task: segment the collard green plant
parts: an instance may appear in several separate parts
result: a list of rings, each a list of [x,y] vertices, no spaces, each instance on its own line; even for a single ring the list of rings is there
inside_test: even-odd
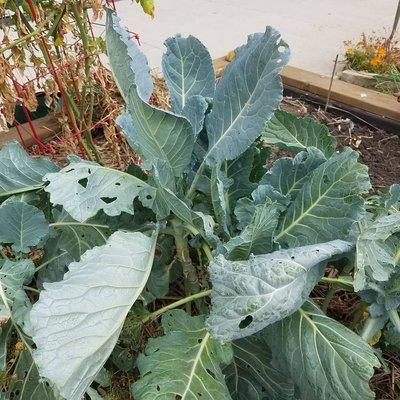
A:
[[[86,395],[93,399],[102,398],[96,390],[105,367],[134,372],[136,378],[131,389],[135,400],[208,400],[373,399],[369,381],[380,362],[366,340],[390,320],[385,337],[392,343],[398,343],[400,294],[399,193],[398,185],[367,203],[363,196],[371,189],[367,169],[358,162],[358,153],[348,148],[338,153],[335,141],[326,128],[309,119],[299,118],[277,110],[283,95],[279,72],[289,59],[289,47],[272,27],[249,37],[216,85],[210,54],[197,38],[177,36],[167,40],[162,69],[172,98],[172,110],[157,109],[149,101],[153,89],[149,66],[143,54],[122,28],[116,14],[107,9],[107,42],[111,68],[127,107],[118,120],[129,142],[144,160],[141,166],[120,171],[73,157],[69,165],[60,170],[47,159],[32,159],[14,142],[0,151],[0,240],[3,246],[0,276],[1,313],[0,360],[2,369],[9,367],[10,347],[17,337],[23,349],[11,369],[18,377],[21,369],[30,368],[26,386],[10,381],[4,387],[8,399],[23,387],[27,398],[80,400]],[[370,304],[370,317],[361,331],[356,323],[354,331],[326,315],[311,297],[316,284],[344,285]],[[273,154],[267,143],[292,151],[294,156],[267,161]],[[30,250],[40,250],[42,261],[29,261]],[[148,323],[153,323],[152,339],[142,335]],[[328,264],[337,276],[324,276]]]

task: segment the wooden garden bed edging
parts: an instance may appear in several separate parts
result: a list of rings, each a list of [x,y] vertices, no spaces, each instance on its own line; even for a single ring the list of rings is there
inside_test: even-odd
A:
[[[335,79],[333,83],[330,98],[331,100],[386,118],[390,118],[400,123],[400,106],[395,97],[356,85]],[[298,68],[290,66],[286,66],[281,73],[283,83],[288,86],[323,97],[328,95],[330,81],[330,77],[325,76]],[[214,67],[219,78],[222,74],[228,62],[224,57],[214,60]]]

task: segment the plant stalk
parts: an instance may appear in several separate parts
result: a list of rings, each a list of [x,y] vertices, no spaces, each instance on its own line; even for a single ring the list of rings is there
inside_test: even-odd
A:
[[[319,283],[326,284],[335,284],[343,286],[350,289],[354,290],[354,286],[353,286],[352,282],[338,278],[336,278],[322,277],[319,282]]]
[[[182,299],[172,303],[166,306],[161,308],[145,317],[141,322],[143,324],[152,321],[156,319],[161,315],[168,311],[169,311],[178,307],[189,303],[189,302],[197,300],[211,295],[212,290],[208,290],[200,292],[199,292],[190,296],[188,296]]]

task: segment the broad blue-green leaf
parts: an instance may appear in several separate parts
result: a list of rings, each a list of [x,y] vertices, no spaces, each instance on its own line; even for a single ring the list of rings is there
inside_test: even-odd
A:
[[[256,184],[250,181],[250,175],[252,171],[255,157],[259,150],[254,146],[252,146],[237,158],[227,163],[226,173],[228,178],[232,180],[232,185],[228,189],[226,194],[229,201],[229,206],[234,208],[238,199],[248,196],[256,187]]]
[[[112,351],[118,339],[127,313],[144,288],[150,273],[155,250],[156,236],[148,237],[140,233],[131,233],[119,231],[110,236],[106,244],[87,251],[82,257],[80,262],[74,262],[68,266],[69,271],[65,275],[63,281],[54,283],[45,283],[39,299],[31,311],[32,337],[36,345],[34,358],[41,376],[48,378],[58,387],[60,394],[68,400],[80,399],[105,363]]]
[[[269,144],[273,144],[285,150],[296,152],[304,150],[308,147],[313,147],[318,148],[321,152],[327,156],[331,156],[336,148],[336,139],[330,133],[326,125],[316,122],[313,118],[307,117],[299,117],[293,114],[281,110],[277,110],[272,118],[267,124],[262,134],[262,138]]]
[[[106,42],[108,55],[116,82],[121,94],[126,102],[128,102],[129,95],[132,89],[137,91],[142,100],[148,101],[153,91],[153,84],[150,72],[146,57],[138,48],[126,30],[121,25],[121,21],[117,14],[107,7],[106,11],[107,15],[106,20]]]
[[[203,127],[205,118],[205,114],[210,104],[203,97],[198,95],[199,96],[193,96],[188,99],[184,108],[181,113],[190,123],[195,137],[199,134]]]
[[[289,375],[295,383],[300,393],[300,398],[306,400],[361,400],[374,399],[375,397],[368,384],[374,373],[374,368],[380,366],[372,348],[356,334],[340,323],[326,316],[311,302],[307,301],[298,312],[264,330],[263,335],[272,351],[276,362],[280,369]]]
[[[230,393],[233,400],[264,400],[269,398],[279,400],[290,400],[294,399],[294,387],[290,380],[280,372],[272,366],[272,359],[271,354],[265,342],[261,337],[255,335],[249,337],[237,340],[232,342],[233,356],[233,362],[223,370]]]
[[[162,63],[163,74],[170,92],[172,103],[172,110],[178,114],[182,112],[187,105],[189,99],[194,96],[201,96],[204,98],[213,98],[215,87],[215,80],[214,71],[211,58],[209,53],[205,46],[195,37],[191,35],[185,38],[179,34],[169,38],[164,42],[167,50],[163,56]]]
[[[38,189],[43,186],[42,178],[47,173],[56,171],[59,169],[49,158],[31,158],[17,141],[12,141],[5,145],[0,152],[0,200],[14,194]]]
[[[352,246],[346,242],[338,240],[331,242],[278,251],[269,254],[254,256],[246,261],[228,261],[222,255],[210,262],[211,278],[213,288],[211,313],[207,321],[210,331],[215,338],[222,341],[227,341],[249,336],[295,312],[307,298],[309,294],[322,275],[326,263],[334,257],[349,252]]]
[[[209,164],[215,162],[235,159],[247,149],[261,133],[265,125],[272,116],[275,109],[282,98],[282,85],[279,73],[282,68],[289,60],[289,50],[287,44],[281,39],[280,34],[271,27],[267,27],[265,33],[257,33],[249,36],[247,44],[236,50],[236,58],[227,67],[216,89],[211,113],[207,115],[205,123],[208,135],[209,143],[206,160]]]
[[[157,160],[164,160],[176,176],[180,176],[190,161],[194,143],[194,136],[191,123],[185,118],[151,106],[148,102],[151,89],[149,82],[150,76],[146,59],[121,26],[119,18],[110,9],[107,13],[106,38],[111,68],[115,78],[127,105],[127,112],[117,120],[123,129],[128,140],[134,149],[140,153],[149,164]]]
[[[250,254],[265,254],[271,252],[274,246],[273,238],[278,224],[280,215],[286,208],[288,203],[288,199],[268,185],[260,185],[252,194],[252,200],[245,198],[239,200],[235,209],[235,214],[239,222],[238,228],[243,230],[239,235],[233,238],[228,242],[224,246],[228,253],[227,258],[231,260],[245,260],[249,258]]]
[[[396,213],[388,216],[381,217],[366,226],[357,238],[356,257],[356,266],[354,284],[356,292],[367,287],[367,278],[378,281],[387,281],[391,275],[395,270],[396,265],[395,254],[396,249],[387,239],[396,232],[400,232],[400,213]]]
[[[386,342],[390,345],[395,347],[400,350],[400,333],[395,327],[392,322],[389,322],[386,326],[384,332],[384,338]]]
[[[55,212],[55,222],[50,225],[58,232],[60,236],[57,245],[59,249],[67,252],[75,261],[79,260],[82,254],[93,247],[103,245],[106,241],[110,233],[110,229],[108,225],[100,224],[90,220],[82,223],[76,221],[64,211],[60,213]]]
[[[232,356],[230,345],[222,345],[212,339],[204,324],[204,316],[191,317],[182,310],[175,310],[163,315],[164,336],[154,339],[149,339],[145,352],[138,359],[138,366],[141,378],[131,386],[135,400],[154,400],[158,399],[171,400],[195,400],[199,399],[206,400],[229,400],[230,396],[220,366],[229,362]]]
[[[270,185],[284,195],[290,195],[293,199],[306,181],[310,178],[309,174],[326,161],[325,156],[317,149],[312,147],[299,153],[293,158],[284,157],[277,160],[269,171],[261,179],[260,184],[266,184]]]
[[[17,252],[29,252],[31,246],[35,246],[39,244],[41,240],[49,233],[49,225],[42,211],[33,206],[32,206],[22,202],[18,203],[10,203],[0,206],[0,242],[12,244],[12,249]]]
[[[61,396],[59,396],[49,383],[43,380],[40,376],[31,355],[28,350],[25,350],[19,355],[14,374],[16,375],[16,380],[12,379],[7,395],[7,399],[30,400],[63,400]]]
[[[340,238],[346,238],[351,227],[364,214],[364,202],[360,195],[367,192],[371,187],[366,166],[357,163],[358,153],[347,147],[343,152],[335,154],[313,171],[309,179],[298,192],[296,197],[287,210],[278,228],[275,238],[283,247],[293,247],[333,240]]]
[[[76,220],[82,222],[94,216],[102,209],[107,215],[114,216],[120,215],[123,211],[134,215],[133,200],[138,197],[143,205],[151,208],[155,193],[155,189],[145,182],[129,174],[101,166],[93,162],[79,160],[72,163],[58,172],[47,174],[44,179],[50,183],[44,188],[50,195],[50,201],[55,205],[62,205],[65,210]]]

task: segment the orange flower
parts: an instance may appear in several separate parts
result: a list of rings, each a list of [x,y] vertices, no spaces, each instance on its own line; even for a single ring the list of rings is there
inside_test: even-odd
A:
[[[376,67],[379,66],[380,62],[381,64],[381,61],[379,57],[375,57],[370,60],[370,64],[372,67]]]
[[[377,56],[380,58],[384,58],[386,55],[387,54],[385,49],[383,48],[378,48],[377,51]]]

